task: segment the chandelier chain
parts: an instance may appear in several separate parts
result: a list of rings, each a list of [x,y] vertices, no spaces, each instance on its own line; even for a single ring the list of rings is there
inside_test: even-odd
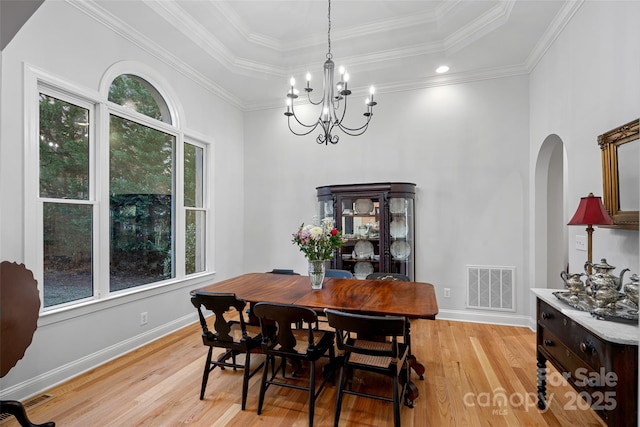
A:
[[[326,56],[327,60],[332,58],[331,49],[331,36],[330,38],[331,32],[331,1],[329,0],[328,3],[328,51]]]

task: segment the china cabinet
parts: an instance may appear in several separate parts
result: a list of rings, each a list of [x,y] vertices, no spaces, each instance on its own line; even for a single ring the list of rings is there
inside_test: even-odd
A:
[[[415,183],[384,183],[356,184],[323,186],[317,188],[320,219],[331,218],[335,221],[336,226],[347,240],[343,247],[335,253],[331,268],[351,271],[355,278],[364,279],[367,275],[375,272],[402,273],[414,281],[415,269],[415,247],[414,243],[415,223],[414,201],[415,197]]]

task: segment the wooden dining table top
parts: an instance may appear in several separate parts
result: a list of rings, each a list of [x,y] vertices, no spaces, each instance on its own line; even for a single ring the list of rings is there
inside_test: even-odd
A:
[[[385,315],[398,315],[416,319],[435,319],[438,309],[434,286],[428,283],[417,282],[347,279],[337,278],[325,278],[321,290],[312,290],[309,277],[298,275],[263,273],[248,273],[197,289],[209,292],[226,292],[233,293],[250,303],[267,302],[299,305],[321,310],[327,308],[362,313]]]

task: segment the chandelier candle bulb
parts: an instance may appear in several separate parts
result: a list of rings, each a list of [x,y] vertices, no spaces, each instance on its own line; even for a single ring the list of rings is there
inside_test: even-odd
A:
[[[342,91],[341,90],[341,95],[346,96],[350,95],[352,91],[348,90],[348,86],[349,74],[345,72],[343,79],[344,85],[344,87]]]
[[[322,121],[326,123],[330,121],[329,118],[329,111],[327,107],[323,108],[322,117]]]
[[[292,77],[291,76],[290,83],[290,90],[287,95],[287,98],[290,99],[294,99],[298,97],[296,93],[297,92],[295,89],[295,79]],[[290,102],[288,105],[292,106],[292,104]]]
[[[286,100],[287,110],[285,114],[285,115],[289,116],[292,115],[291,110],[290,112],[291,106],[291,98],[287,98]]]

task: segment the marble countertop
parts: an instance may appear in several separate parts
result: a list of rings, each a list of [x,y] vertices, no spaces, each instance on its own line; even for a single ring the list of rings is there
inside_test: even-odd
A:
[[[638,345],[639,341],[640,331],[638,324],[631,324],[606,320],[599,320],[594,317],[588,312],[578,310],[559,300],[553,293],[559,291],[558,289],[535,288],[531,290],[536,296],[564,314],[596,335],[605,340],[610,342],[629,345]]]

